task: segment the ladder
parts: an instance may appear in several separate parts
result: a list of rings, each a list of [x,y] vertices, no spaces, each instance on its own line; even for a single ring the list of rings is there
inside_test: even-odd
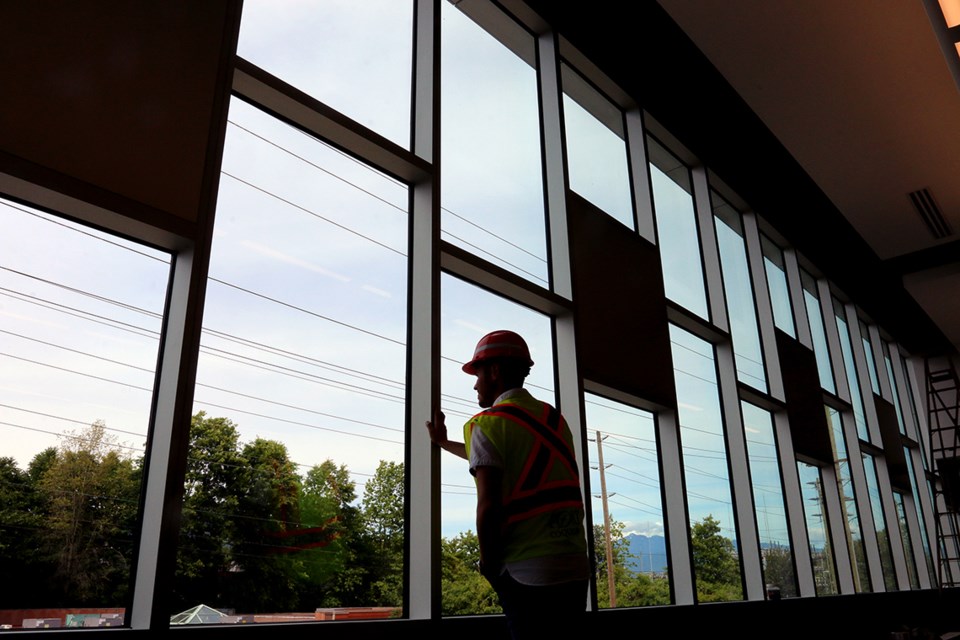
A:
[[[948,358],[927,358],[925,362],[925,376],[927,383],[927,403],[929,422],[930,452],[936,475],[933,482],[934,494],[934,509],[938,555],[938,583],[941,589],[960,585],[960,529],[958,525],[958,512],[960,508],[960,383],[952,359]]]

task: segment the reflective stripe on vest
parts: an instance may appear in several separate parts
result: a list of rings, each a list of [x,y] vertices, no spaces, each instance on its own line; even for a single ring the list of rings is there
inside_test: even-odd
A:
[[[519,406],[505,403],[490,408],[483,412],[483,416],[500,417],[526,429],[534,439],[531,452],[516,482],[505,499],[504,509],[507,523],[512,523],[550,511],[565,508],[584,508],[580,489],[578,468],[573,452],[560,435],[561,419],[559,411],[544,403],[545,415],[538,419]],[[561,463],[567,473],[567,478],[551,481],[548,476],[555,463]]]

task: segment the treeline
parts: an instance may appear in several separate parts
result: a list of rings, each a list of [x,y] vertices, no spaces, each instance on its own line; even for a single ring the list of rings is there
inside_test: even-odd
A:
[[[346,466],[327,460],[301,473],[282,442],[259,438],[242,445],[236,425],[228,419],[209,417],[201,411],[192,420],[171,614],[201,603],[242,613],[305,611],[334,606],[401,606],[402,598],[404,472],[402,463],[381,461],[374,475],[367,481],[361,498]],[[0,458],[0,601],[4,608],[122,606],[128,601],[137,530],[143,458],[128,455],[100,421],[80,432],[66,436],[61,446],[40,451],[23,471],[12,458]]]

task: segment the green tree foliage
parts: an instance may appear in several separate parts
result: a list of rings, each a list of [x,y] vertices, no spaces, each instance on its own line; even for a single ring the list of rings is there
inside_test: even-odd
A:
[[[198,603],[219,601],[224,593],[223,577],[233,562],[232,550],[237,530],[236,514],[239,500],[237,495],[245,462],[238,451],[239,435],[235,424],[226,418],[210,418],[202,411],[192,417],[188,459],[185,477],[181,527],[177,563],[175,595],[180,609],[185,609]]]
[[[706,602],[738,600],[743,599],[739,561],[732,541],[722,535],[719,523],[711,514],[693,525],[690,532],[694,568],[697,586],[698,602]]]
[[[383,606],[400,606],[402,602],[402,580],[404,541],[404,464],[381,460],[372,478],[366,483],[362,504],[362,519],[364,527],[363,546],[357,556],[365,560],[363,564],[368,570],[370,605]]]
[[[41,547],[53,561],[52,587],[47,595],[57,603],[68,603],[73,605],[124,602],[127,595],[139,500],[140,466],[121,453],[115,438],[107,433],[103,422],[97,421],[85,430],[68,436],[52,461],[49,456],[39,464],[46,465],[39,477],[37,487],[45,494],[48,511],[40,538]]]
[[[2,457],[0,461],[0,600],[7,608],[25,608],[45,603],[37,599],[37,594],[45,591],[47,587],[45,577],[52,572],[51,562],[38,551],[38,534],[42,531],[45,517],[44,502],[29,471],[20,470],[12,457]],[[55,458],[57,450],[51,449]]]
[[[765,583],[779,588],[781,598],[796,597],[797,593],[795,573],[794,568],[793,555],[789,547],[776,545],[763,550],[763,564]]]
[[[442,556],[441,588],[442,594],[442,614],[447,616],[460,615],[498,613],[502,611],[494,591],[490,584],[479,572],[479,542],[476,534],[468,530],[450,539],[443,538],[441,542]]]

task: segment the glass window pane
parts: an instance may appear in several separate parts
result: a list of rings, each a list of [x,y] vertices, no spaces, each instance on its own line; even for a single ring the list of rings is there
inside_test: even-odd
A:
[[[874,458],[870,455],[862,454],[868,491],[870,498],[871,508],[880,554],[884,583],[886,591],[894,591],[898,589],[889,533],[887,530],[877,473],[878,472]]]
[[[737,539],[723,420],[721,413],[714,352],[713,346],[679,327],[671,325],[670,330],[676,386],[689,521],[699,602],[739,600],[743,598],[739,558],[735,543]]]
[[[836,578],[835,556],[830,539],[829,524],[826,518],[824,488],[820,468],[798,460],[797,465],[803,499],[806,526],[808,536],[816,596],[837,595],[838,589]]]
[[[876,362],[874,356],[870,334],[868,325],[861,320],[859,322],[862,345],[866,358],[871,384],[871,388],[874,394],[879,395],[881,394],[877,372]]]
[[[594,394],[585,394],[592,501],[593,525],[595,545],[597,598],[601,608],[662,605],[671,603],[668,557],[666,553],[659,459],[653,414]]]
[[[622,112],[588,83],[565,62],[561,67],[563,86],[563,106],[569,181],[571,189],[631,229],[635,229]]]
[[[775,326],[792,337],[796,337],[792,308],[787,279],[785,261],[782,250],[774,243],[765,236],[761,235],[761,244],[768,287],[770,294],[774,317]]]
[[[496,24],[484,25],[496,32],[496,36],[481,27],[451,2],[441,2],[441,78],[442,238],[499,266],[543,286],[549,286],[544,205],[537,75],[532,63],[534,55],[534,39],[504,16]],[[509,41],[514,50],[502,44]]]
[[[870,440],[865,414],[862,395],[854,358],[853,347],[846,316],[846,312],[842,303],[834,297],[833,305],[835,320],[839,335],[842,357],[853,408],[853,412],[859,438],[865,441]]]
[[[893,495],[897,514],[904,555],[905,556],[911,589],[920,589],[919,575],[915,556],[913,552],[912,537],[910,533],[906,512],[906,508],[903,494],[895,491]]]
[[[840,413],[831,407],[826,407],[827,419],[833,446],[838,489],[845,516],[844,521],[846,538],[848,545],[854,579],[855,591],[860,592],[872,592],[869,569],[863,544],[863,537],[858,505],[856,501],[847,443],[843,433],[843,427]]]
[[[551,318],[447,274],[442,274],[441,281],[441,403],[450,439],[463,442],[463,427],[480,409],[474,386],[476,378],[463,372],[461,366],[472,357],[477,342],[490,331],[508,329],[519,333],[527,342],[534,365],[524,385],[536,398],[557,405],[554,388],[553,335]],[[465,459],[441,452],[441,530],[444,565],[451,570],[441,576],[442,615],[449,616],[500,612],[499,604],[489,583],[482,577],[476,564],[479,559],[479,548],[476,536],[476,489]]]
[[[802,278],[805,305],[808,321],[811,331],[820,381],[822,388],[832,393],[836,393],[832,370],[831,360],[824,325],[824,317],[822,311],[815,281],[810,275],[804,272]]]
[[[123,624],[131,596],[130,589],[139,521],[141,477],[148,434],[171,259],[167,253],[4,199],[0,199],[0,350],[3,362],[0,368],[0,440],[3,444],[0,457],[0,576],[0,607],[18,628],[42,623],[24,623],[22,618],[50,620],[44,626],[82,626],[82,619],[67,615],[80,604],[95,608],[111,626]],[[42,614],[9,609],[45,608]]]
[[[907,469],[910,480],[912,495],[912,501],[920,527],[921,541],[923,548],[927,568],[929,576],[936,576],[937,572],[935,568],[929,539],[922,506],[920,499],[920,495],[921,488],[917,480],[917,474],[914,468],[913,462],[914,458],[911,449],[905,446],[904,451],[905,458],[907,462]],[[925,483],[928,494],[932,498],[929,483]]]
[[[737,377],[739,381],[762,391],[767,391],[767,385],[753,289],[748,263],[741,215],[714,192],[712,196],[715,224],[720,256],[726,300],[736,364]]]
[[[781,598],[796,597],[798,592],[794,567],[793,552],[789,532],[777,446],[771,413],[747,402],[741,402],[744,430],[746,439],[756,516],[763,560],[764,578],[768,593],[771,587],[776,587]]]
[[[339,606],[380,606],[377,615],[394,616],[402,602],[407,301],[408,188],[236,99],[230,111],[204,313],[172,616],[201,604],[264,620],[263,615],[309,613],[312,619],[319,602]],[[297,620],[296,614],[270,620]]]
[[[244,0],[238,48],[239,55],[304,92],[405,148],[410,148],[410,116],[412,64],[413,4],[410,0],[365,0],[363,4],[342,0],[302,0],[278,3],[267,0]]]
[[[901,398],[893,368],[893,364],[888,343],[884,341],[882,344],[882,349],[885,369],[893,396],[892,402],[895,408],[900,433],[905,436],[907,435],[903,418]]]
[[[648,137],[647,142],[650,160],[649,164],[657,226],[659,251],[663,272],[665,291],[667,298],[705,319],[709,320],[700,246],[700,240],[693,197],[690,170],[652,138]]]

